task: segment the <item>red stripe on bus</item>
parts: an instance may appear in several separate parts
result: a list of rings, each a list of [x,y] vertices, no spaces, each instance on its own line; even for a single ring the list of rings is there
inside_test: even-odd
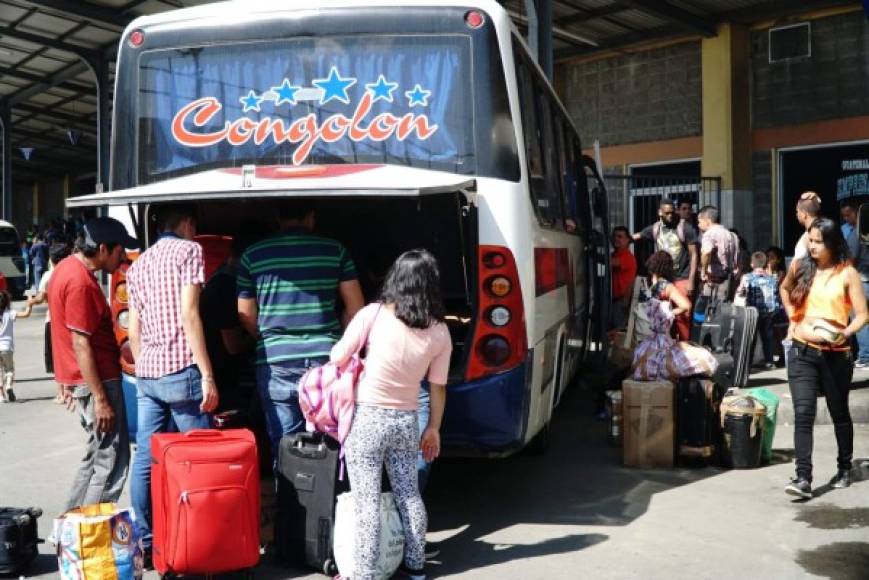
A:
[[[541,296],[566,285],[570,277],[568,253],[567,248],[535,248],[535,276],[536,296]]]

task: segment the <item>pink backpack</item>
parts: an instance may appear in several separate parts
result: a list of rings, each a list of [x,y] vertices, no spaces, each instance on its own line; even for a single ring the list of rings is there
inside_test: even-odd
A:
[[[364,362],[359,352],[367,345],[369,336],[380,309],[379,305],[377,310],[371,320],[357,351],[342,366],[332,362],[311,369],[304,374],[300,381],[300,406],[306,421],[307,431],[318,431],[329,435],[343,445],[351,426],[355,408],[356,394],[356,387],[364,367]]]

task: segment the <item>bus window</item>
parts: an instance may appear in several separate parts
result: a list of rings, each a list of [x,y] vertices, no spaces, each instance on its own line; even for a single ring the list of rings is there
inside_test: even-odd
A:
[[[566,134],[564,122],[557,116],[555,126],[555,134],[558,153],[558,167],[561,184],[562,202],[564,210],[564,227],[566,232],[577,234],[581,233],[579,221],[577,217],[577,208],[576,204],[577,194],[576,190],[577,184],[570,152],[570,136]]]
[[[541,213],[546,215],[546,220],[551,227],[562,228],[562,196],[561,192],[562,182],[558,165],[558,154],[555,142],[555,129],[554,125],[555,115],[555,108],[540,86],[537,93],[543,97],[538,99],[543,137],[543,151],[546,182],[546,186],[542,193],[537,198]]]
[[[529,68],[525,63],[520,61],[517,65],[517,71],[522,118],[529,183],[532,195],[532,200],[539,219],[543,219],[540,215],[540,211],[537,202],[538,194],[545,189],[545,182],[541,146],[542,141],[536,115],[532,106],[534,99],[534,88]]]
[[[530,65],[522,58],[517,64],[517,71],[522,121],[528,170],[529,185],[536,214],[541,225],[547,227],[560,227],[561,207],[557,188],[552,188],[554,165],[551,157],[553,153],[551,111],[549,104],[543,96],[543,89],[537,82]]]

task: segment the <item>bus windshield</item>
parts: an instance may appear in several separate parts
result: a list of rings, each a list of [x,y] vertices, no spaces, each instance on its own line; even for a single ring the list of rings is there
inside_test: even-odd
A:
[[[475,169],[470,41],[465,35],[435,35],[374,35],[335,37],[300,37],[278,40],[146,51],[139,59],[138,100],[138,182],[142,184],[211,167],[235,166],[247,163],[287,165],[381,163],[408,165],[471,175]]]

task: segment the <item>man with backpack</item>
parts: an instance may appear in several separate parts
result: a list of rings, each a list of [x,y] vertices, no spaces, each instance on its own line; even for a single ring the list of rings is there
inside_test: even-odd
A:
[[[666,251],[672,258],[674,265],[674,285],[689,298],[693,298],[698,263],[697,256],[697,232],[687,221],[681,219],[672,200],[662,199],[658,209],[659,220],[631,237],[635,240],[646,240],[654,243],[654,251]],[[689,340],[691,314],[690,310],[677,316],[674,325],[678,339],[684,341]]]
[[[720,213],[718,208],[711,205],[706,205],[698,213],[698,225],[702,235],[702,241],[700,257],[700,275],[703,285],[700,295],[712,297],[717,301],[726,301],[730,296],[731,286],[738,269],[738,260],[739,244],[737,236],[732,232],[720,224]]]

